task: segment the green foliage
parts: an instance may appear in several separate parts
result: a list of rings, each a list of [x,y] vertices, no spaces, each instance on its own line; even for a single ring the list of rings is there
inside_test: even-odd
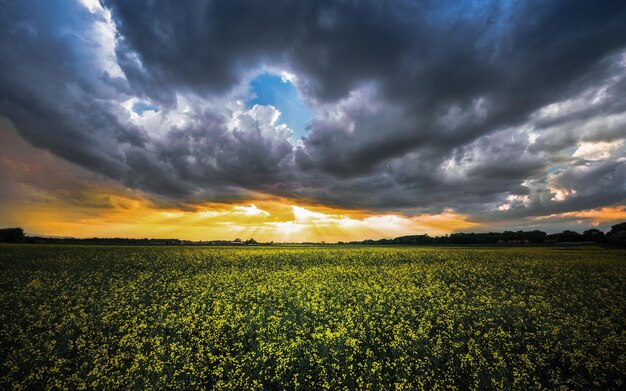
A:
[[[219,248],[2,245],[0,249],[0,389],[138,389],[422,389],[449,388],[472,389],[623,389],[626,379],[626,251],[591,248],[457,248],[243,247]]]

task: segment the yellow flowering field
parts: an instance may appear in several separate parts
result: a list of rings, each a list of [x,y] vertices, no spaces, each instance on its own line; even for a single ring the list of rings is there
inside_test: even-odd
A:
[[[293,247],[138,247],[1,245],[0,250],[0,389],[261,389],[624,389],[626,385],[626,251],[591,248]]]

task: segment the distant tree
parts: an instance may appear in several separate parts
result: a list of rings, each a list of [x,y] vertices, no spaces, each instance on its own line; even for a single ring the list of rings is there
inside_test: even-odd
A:
[[[238,238],[237,238],[232,241],[236,243],[241,243],[242,241],[242,239]]]
[[[562,242],[579,242],[584,241],[584,236],[574,231],[568,230],[566,230],[562,232],[561,237],[559,241]]]
[[[608,233],[610,234],[622,231],[626,231],[626,222],[624,222],[612,226],[611,229],[612,230]]]
[[[410,235],[406,236],[398,237],[389,241],[389,244],[414,245],[423,245],[432,243],[432,239],[427,235]]]
[[[590,229],[583,232],[584,240],[586,241],[590,241],[598,243],[603,243],[605,240],[605,234],[601,231],[597,229]]]
[[[504,231],[502,234],[504,240],[506,241],[510,241],[515,240],[515,232],[511,231]]]
[[[546,239],[547,235],[545,232],[537,230],[533,230],[535,231],[528,232],[527,235],[527,239],[532,243],[543,243]]]
[[[607,236],[607,242],[610,244],[618,246],[626,247],[626,231],[618,231],[614,233],[611,233],[613,234]]]
[[[257,241],[253,238],[251,238],[247,240],[246,239],[245,244],[250,245],[256,245],[257,243]]]
[[[5,242],[16,243],[23,242],[25,237],[24,232],[22,228],[5,228],[0,230],[0,242]]]
[[[611,230],[606,236],[606,241],[610,244],[618,246],[622,246],[626,247],[626,222],[615,225],[613,225]]]

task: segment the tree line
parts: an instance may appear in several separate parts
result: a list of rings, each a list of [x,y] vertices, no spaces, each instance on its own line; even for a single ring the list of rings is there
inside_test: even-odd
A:
[[[606,233],[595,228],[586,230],[582,233],[566,230],[560,233],[548,234],[540,230],[526,231],[513,231],[478,233],[456,233],[441,236],[417,235],[402,236],[392,239],[369,240],[350,242],[352,244],[381,245],[454,245],[477,244],[541,244],[564,243],[581,243],[585,242],[603,244],[626,246],[626,222],[611,226],[610,232]]]
[[[9,243],[53,244],[72,244],[95,245],[115,245],[152,246],[167,245],[171,246],[190,245],[232,246],[237,245],[245,245],[249,246],[256,245],[266,245],[273,244],[273,242],[267,243],[257,242],[253,237],[246,240],[238,238],[234,240],[218,240],[196,241],[182,240],[173,238],[167,239],[139,238],[100,238],[96,237],[92,238],[54,237],[27,236],[22,228],[4,228],[0,230],[0,242]]]
[[[478,233],[454,233],[442,236],[416,235],[403,236],[392,239],[369,240],[349,242],[349,244],[378,245],[457,245],[476,244],[480,245],[503,244],[543,244],[566,243],[589,243],[606,244],[626,247],[626,221],[612,226],[610,231],[606,233],[594,228],[586,230],[582,233],[566,230],[560,233],[548,234],[540,230],[526,231],[513,231]],[[112,238],[91,238],[87,239],[38,237],[26,236],[22,228],[5,228],[0,230],[0,242],[17,243],[79,244],[152,245],[251,245],[274,244],[272,243],[259,243],[252,238],[245,241],[238,238],[233,241],[185,241],[177,239],[148,239]],[[338,244],[347,244],[342,241]]]

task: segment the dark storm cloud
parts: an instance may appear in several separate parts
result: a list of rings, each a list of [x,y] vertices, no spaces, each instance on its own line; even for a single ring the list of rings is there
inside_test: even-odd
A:
[[[156,144],[157,154],[160,161],[173,169],[179,179],[189,183],[200,184],[204,183],[226,187],[242,187],[255,189],[274,184],[289,169],[287,158],[291,155],[292,147],[286,140],[273,140],[264,136],[258,128],[252,127],[243,132],[239,130],[229,131],[223,125],[220,118],[204,114],[199,128],[189,127],[175,130],[169,133],[166,139]]]
[[[345,95],[356,83],[379,75],[381,70],[400,62],[412,43],[412,33],[419,29],[419,23],[424,20],[420,6],[401,2],[387,4],[373,2],[323,1],[282,1],[278,2],[256,1],[192,1],[183,6],[168,2],[142,2],[104,1],[114,14],[125,43],[119,46],[118,53],[130,81],[154,98],[166,95],[160,93],[183,87],[202,93],[224,91],[239,81],[240,74],[262,62],[288,63],[300,72],[305,72],[318,97],[335,99]],[[162,87],[163,91],[155,92],[155,85]],[[132,60],[136,52],[141,62]]]
[[[236,83],[244,70],[263,62],[286,63],[306,79],[313,97],[324,101],[340,99],[361,83],[375,82],[380,90],[381,96],[404,108],[413,126],[405,127],[387,123],[379,125],[400,141],[362,140],[382,132],[358,127],[353,140],[347,139],[342,143],[359,142],[368,154],[356,148],[349,157],[356,173],[369,162],[386,160],[390,154],[402,153],[429,140],[443,146],[458,145],[494,128],[524,119],[531,111],[576,89],[576,82],[583,83],[585,74],[607,55],[625,44],[626,12],[622,2],[553,2],[549,4],[526,2],[505,7],[496,2],[478,2],[466,8],[443,2],[277,2],[196,2],[185,7],[164,2],[109,2],[125,40],[119,52],[131,50],[141,58],[124,67],[131,76],[142,63],[145,70],[136,78],[130,77],[130,81],[153,88],[155,84],[169,90],[183,86],[201,93],[224,90]],[[481,96],[489,102],[488,115],[480,123],[443,135],[433,119],[447,111],[451,104],[465,109]],[[312,131],[310,149],[337,142],[335,129],[321,124]],[[333,172],[332,161],[324,159],[320,164]],[[346,169],[342,159],[336,162],[339,171]]]
[[[602,162],[592,166],[587,171],[574,168],[566,169],[556,175],[552,181],[551,185],[567,189],[570,193],[566,199],[559,201],[554,199],[554,193],[542,189],[533,193],[529,201],[529,205],[525,206],[519,203],[510,210],[497,212],[484,210],[482,218],[489,220],[510,220],[530,216],[541,216],[583,210],[595,209],[613,205],[623,204],[626,191],[626,161]]]
[[[561,2],[539,7],[515,7],[511,16],[495,7],[484,6],[489,19],[510,16],[511,21],[497,29],[487,28],[489,22],[480,18],[471,22],[460,20],[445,20],[431,29],[413,34],[425,47],[416,46],[407,50],[400,64],[393,62],[377,68],[378,72],[367,75],[379,85],[381,97],[404,109],[401,123],[394,121],[387,123],[385,130],[373,129],[359,125],[343,143],[349,153],[352,142],[362,146],[349,156],[332,159],[323,159],[321,166],[329,172],[346,168],[342,161],[349,160],[356,174],[363,168],[416,148],[436,148],[443,154],[480,136],[496,129],[525,121],[530,113],[546,104],[577,92],[585,86],[594,84],[598,80],[588,75],[605,57],[624,45],[626,14],[618,2],[584,3]],[[314,124],[308,145],[309,154],[318,154],[317,145],[337,144],[337,131],[323,124]],[[463,125],[447,129],[437,120],[449,113],[450,107],[456,107],[462,112],[471,112],[481,98],[484,103],[485,115],[462,117]],[[342,62],[329,67],[329,72],[341,73]],[[354,41],[353,45],[366,46],[367,42]],[[367,118],[356,118],[360,122],[371,123]],[[381,134],[385,134],[385,141],[381,142]],[[377,58],[375,52],[370,52],[372,57]]]
[[[49,150],[67,159],[115,178],[123,178],[125,171],[118,147],[118,143],[143,144],[143,135],[135,129],[117,123],[108,106],[98,100],[117,93],[100,79],[102,74],[96,73],[93,59],[79,48],[84,45],[83,38],[77,32],[87,29],[92,21],[89,13],[83,10],[76,10],[72,3],[52,2],[2,2],[0,16],[0,51],[0,112],[12,120],[25,138],[35,145]]]
[[[625,202],[623,148],[614,149],[601,159],[582,161],[571,156],[581,143],[614,142],[626,139],[626,87],[624,51],[626,47],[626,5],[621,1],[482,2],[426,1],[192,1],[184,2],[103,0],[102,5],[110,11],[118,36],[108,59],[121,69],[121,75],[102,65],[101,48],[94,40],[93,25],[108,21],[77,4],[65,2],[0,2],[0,114],[8,117],[27,140],[58,155],[128,185],[181,202],[242,199],[255,192],[310,199],[331,205],[405,211],[409,213],[438,212],[448,208],[495,218],[549,213]],[[268,111],[245,112],[224,103],[249,75],[264,66],[287,70],[297,75],[298,90],[317,113],[301,145],[294,149]],[[124,110],[122,103],[134,99],[144,100],[160,108],[157,125]],[[565,201],[553,201],[555,188],[573,190]],[[186,104],[192,106],[181,122],[169,121]],[[507,196],[525,196],[524,202],[507,201]]]

